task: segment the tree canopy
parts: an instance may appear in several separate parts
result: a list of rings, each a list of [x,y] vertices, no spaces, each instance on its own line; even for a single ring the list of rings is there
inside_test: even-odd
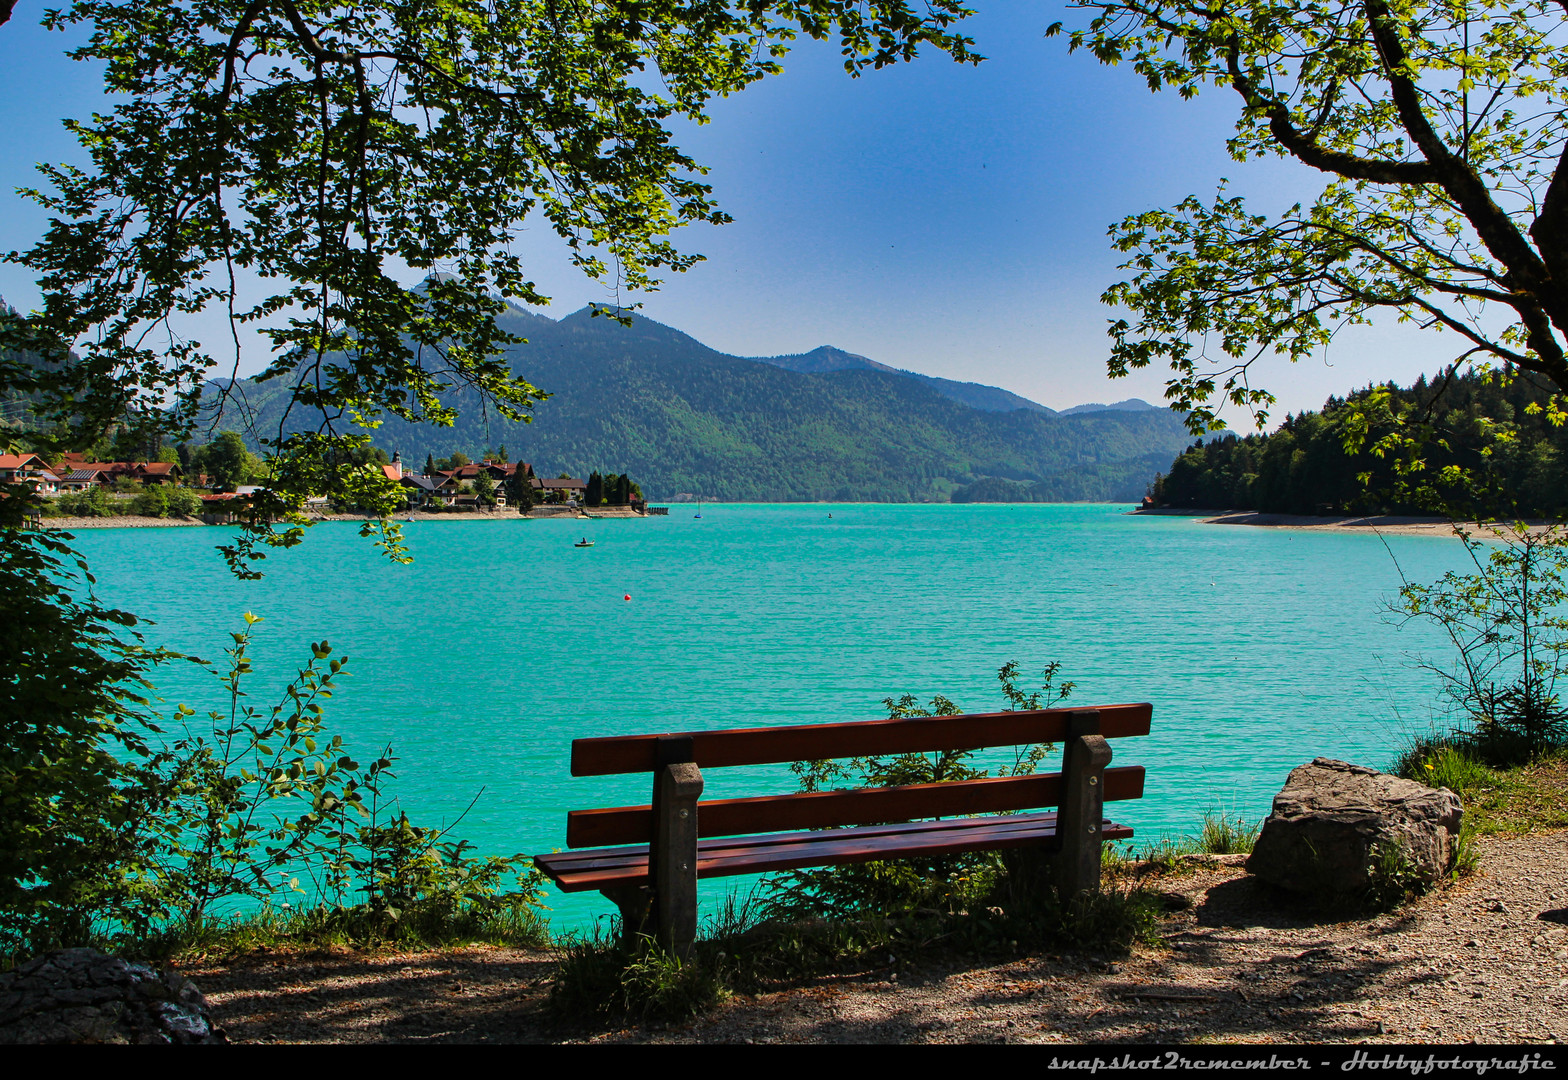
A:
[[[53,215],[44,238],[11,258],[36,272],[44,298],[37,312],[0,318],[0,350],[44,360],[0,365],[0,391],[35,394],[34,445],[72,448],[127,422],[156,424],[182,439],[197,425],[244,424],[245,401],[231,392],[203,398],[202,386],[214,369],[239,371],[243,328],[257,328],[271,345],[265,376],[288,382],[294,408],[313,417],[311,430],[257,434],[274,456],[271,512],[285,512],[311,493],[341,495],[353,472],[318,467],[365,443],[381,416],[450,424],[449,393],[470,388],[498,415],[520,420],[544,392],[512,373],[499,354],[513,339],[493,321],[507,301],[543,302],[512,243],[526,220],[541,217],[564,239],[578,267],[623,289],[648,289],[700,257],[675,250],[668,236],[680,224],[728,221],[702,179],[703,167],[672,142],[672,120],[704,121],[706,103],[780,70],[779,60],[797,35],[838,38],[849,74],[907,59],[928,45],[961,60],[978,60],[952,25],[968,13],[954,0],[650,0],[436,0],[339,4],[285,0],[82,0],[44,17],[47,27],[85,26],[89,41],[70,55],[103,64],[113,110],[68,123],[92,158],[88,167],[45,166],[45,184],[28,194]],[[262,554],[254,543],[297,543],[298,531],[261,529],[229,553],[237,571]],[[227,341],[203,343],[188,336],[191,316],[214,309],[235,328]],[[408,269],[430,275],[416,291],[398,282]]]
[[[1229,148],[1233,158],[1288,157],[1323,173],[1328,181],[1312,205],[1259,214],[1226,192],[1131,216],[1110,229],[1133,274],[1103,297],[1131,313],[1112,322],[1111,375],[1163,361],[1170,366],[1167,397],[1198,432],[1219,423],[1215,410],[1226,402],[1253,409],[1261,427],[1273,398],[1252,376],[1256,360],[1273,352],[1297,360],[1327,345],[1338,328],[1387,313],[1457,335],[1460,345],[1447,360],[1494,362],[1558,391],[1568,391],[1568,128],[1568,40],[1563,35],[1564,4],[1541,0],[1331,0],[1325,2],[1138,0],[1091,0],[1075,5],[1096,13],[1088,26],[1071,32],[1071,43],[1109,64],[1130,62],[1154,91],[1172,89],[1187,98],[1212,85],[1238,95],[1241,112]],[[1559,398],[1543,406],[1560,423]]]
[[[450,393],[477,390],[482,407],[519,419],[542,394],[499,359],[510,338],[493,320],[507,301],[542,301],[511,244],[527,218],[543,216],[587,272],[639,290],[695,261],[667,241],[679,224],[723,221],[699,166],[671,142],[671,120],[702,120],[705,102],[773,72],[794,35],[838,36],[850,73],[908,58],[927,43],[966,60],[968,41],[947,28],[966,13],[954,0],[929,0],[917,10],[902,0],[433,0],[82,0],[45,16],[46,26],[83,25],[90,35],[74,57],[103,64],[113,110],[69,123],[91,158],[87,167],[51,166],[33,197],[52,214],[49,230],[30,250],[5,256],[36,272],[44,299],[30,314],[0,310],[0,401],[25,400],[21,423],[4,434],[39,451],[82,449],[128,429],[138,440],[246,425],[245,402],[231,381],[207,398],[202,385],[222,360],[238,373],[244,328],[259,328],[271,344],[266,375],[289,383],[293,410],[313,415],[313,427],[265,436],[268,495],[229,562],[246,575],[261,543],[297,543],[299,528],[274,533],[266,519],[318,493],[389,512],[397,494],[383,472],[357,463],[382,416],[450,425]],[[151,718],[142,680],[163,658],[134,639],[135,617],[97,605],[86,570],[52,534],[14,527],[37,496],[14,484],[0,503],[0,587],[13,630],[4,668],[16,707],[0,717],[0,798],[8,823],[0,853],[0,951],[82,943],[104,925],[142,933],[169,895],[156,875],[197,881],[190,920],[244,871],[247,894],[360,786],[373,792],[389,755],[359,769],[334,740],[318,744],[319,694],[342,668],[324,641],[268,718],[241,704],[247,634],[234,634],[231,711],[215,712],[212,743],[176,741],[182,771],[161,775],[140,766]],[[365,864],[345,846],[334,836],[339,901],[359,890],[395,918],[410,899],[341,872]],[[263,793],[303,791],[304,814],[266,828],[244,785]],[[508,860],[472,865],[457,848],[449,880],[470,901]],[[192,340],[191,318],[215,310],[234,330],[225,344]],[[412,829],[401,818],[397,843],[429,853],[442,833]],[[384,850],[391,830],[373,817],[360,836]],[[401,557],[395,528],[382,520],[382,543]],[[409,269],[429,276],[417,291],[399,283]],[[213,462],[240,441],[219,437]],[[0,0],[0,25],[15,4]]]
[[[1422,378],[1409,389],[1385,383],[1328,400],[1321,411],[1289,416],[1273,434],[1226,435],[1192,444],[1149,489],[1157,504],[1190,508],[1251,509],[1269,513],[1423,513],[1435,506],[1448,507],[1456,518],[1560,517],[1568,512],[1568,428],[1551,425],[1539,408],[1547,394],[1519,379],[1504,383],[1473,372],[1434,384]],[[1429,465],[1416,482],[1401,483],[1394,474],[1400,462],[1378,457],[1368,449],[1346,450],[1345,428],[1358,420],[1358,407],[1373,394],[1431,417],[1435,435],[1417,448]],[[1494,432],[1507,428],[1511,438],[1499,444]]]
[[[210,475],[213,486],[225,490],[231,490],[248,479],[247,468],[247,453],[243,440],[236,432],[227,431],[222,433],[206,447],[202,457],[202,461]]]

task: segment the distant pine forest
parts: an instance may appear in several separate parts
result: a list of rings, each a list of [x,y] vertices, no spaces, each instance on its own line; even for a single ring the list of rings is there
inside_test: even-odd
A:
[[[1232,433],[1191,444],[1148,489],[1154,505],[1176,508],[1229,509],[1304,515],[1431,513],[1438,506],[1432,498],[1418,496],[1397,477],[1392,458],[1378,458],[1366,448],[1354,454],[1345,452],[1346,426],[1353,414],[1347,405],[1366,398],[1374,388],[1369,387],[1344,398],[1330,398],[1321,411],[1289,416],[1276,432],[1238,437]],[[1446,504],[1480,516],[1558,517],[1568,510],[1568,426],[1553,426],[1544,407],[1551,394],[1522,376],[1507,381],[1473,372],[1428,382],[1424,376],[1409,388],[1385,384],[1395,404],[1411,406],[1432,421],[1434,436],[1421,447],[1427,466],[1421,475]],[[1466,479],[1456,484],[1436,482],[1446,466],[1457,466]],[[1369,448],[1379,435],[1375,430],[1365,443]]]

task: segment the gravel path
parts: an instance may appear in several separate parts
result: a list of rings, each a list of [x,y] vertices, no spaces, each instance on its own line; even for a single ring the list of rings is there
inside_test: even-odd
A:
[[[1036,956],[988,966],[910,966],[891,956],[876,968],[817,980],[806,987],[733,1000],[697,1022],[658,1028],[568,1029],[555,1024],[543,1008],[555,962],[548,953],[485,949],[383,956],[251,957],[232,965],[187,965],[184,970],[210,998],[215,1015],[234,1041],[361,1042],[591,1041],[596,1042],[1279,1042],[1508,1043],[1568,1041],[1568,831],[1481,841],[1478,874],[1391,915],[1340,922],[1319,922],[1282,903],[1236,866],[1210,861],[1195,873],[1164,878],[1157,884],[1179,908],[1162,927],[1163,944],[1118,961],[1086,955]]]

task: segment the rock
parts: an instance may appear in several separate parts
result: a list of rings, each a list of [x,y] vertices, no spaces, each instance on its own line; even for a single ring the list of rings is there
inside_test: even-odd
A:
[[[146,964],[131,962],[88,948],[72,948],[44,954],[0,976],[0,1044],[114,1043],[118,1044],[227,1043],[223,1031],[213,1024],[206,1000],[193,983],[174,971],[160,971]]]
[[[1328,897],[1361,893],[1373,884],[1372,873],[1379,846],[1393,844],[1403,852],[1409,874],[1429,885],[1448,870],[1464,813],[1458,796],[1446,788],[1439,789],[1363,767],[1321,757],[1292,771],[1263,825],[1246,868],[1264,881],[1294,891]]]

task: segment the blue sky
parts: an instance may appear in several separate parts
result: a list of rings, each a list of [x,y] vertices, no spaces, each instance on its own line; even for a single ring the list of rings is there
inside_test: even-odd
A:
[[[1122,380],[1107,379],[1104,288],[1121,279],[1106,227],[1128,214],[1212,192],[1222,176],[1260,209],[1278,209],[1312,195],[1321,180],[1305,167],[1279,162],[1235,163],[1223,149],[1237,109],[1234,96],[1214,89],[1192,102],[1150,92],[1130,68],[1107,68],[1043,34],[1051,21],[1087,19],[1055,2],[979,0],[968,30],[987,60],[975,68],[935,55],[849,80],[833,46],[808,43],[784,59],[785,73],[714,105],[711,125],[682,129],[679,142],[712,170],[708,178],[734,224],[684,229],[677,242],[708,260],[640,298],[646,314],[738,356],[797,353],[825,343],[926,374],[998,385],[1054,407],[1135,396],[1161,401],[1165,374],[1151,370]],[[13,190],[35,182],[33,162],[79,160],[80,152],[58,121],[105,107],[90,67],[64,59],[65,37],[37,27],[43,4],[23,0],[11,22],[0,27],[0,99],[8,104],[0,141],[0,250],[26,247],[42,232],[45,216]],[[1345,332],[1326,356],[1293,366],[1273,360],[1258,380],[1279,396],[1275,419],[1374,379],[1408,380],[1436,369],[1460,347],[1454,339],[1390,325]],[[532,222],[518,244],[555,317],[616,296],[574,270],[549,226]],[[0,265],[0,295],[19,308],[36,302],[36,288],[20,267]],[[1226,414],[1235,427],[1251,423],[1244,415]]]

